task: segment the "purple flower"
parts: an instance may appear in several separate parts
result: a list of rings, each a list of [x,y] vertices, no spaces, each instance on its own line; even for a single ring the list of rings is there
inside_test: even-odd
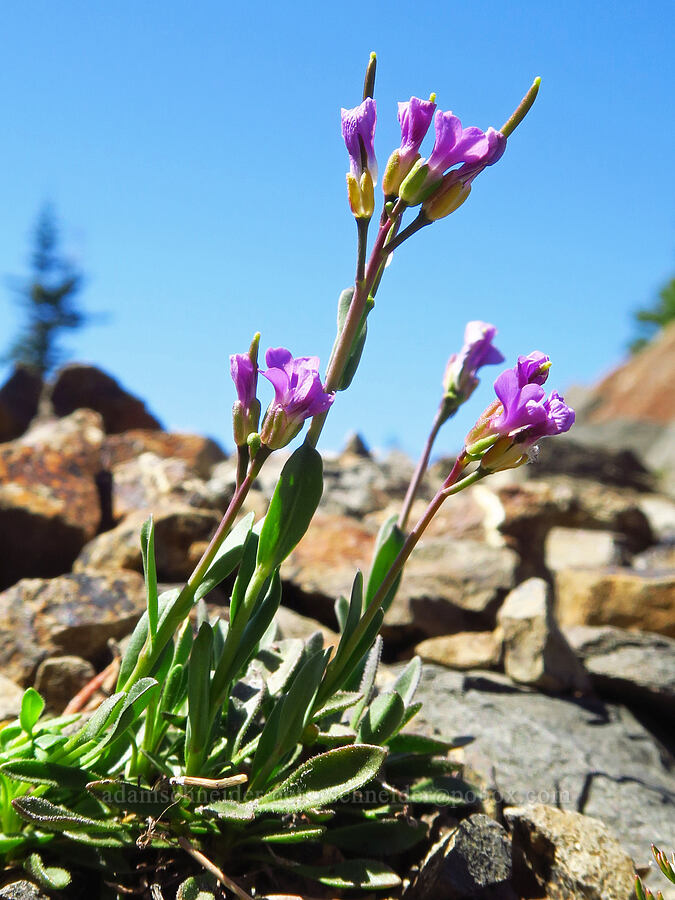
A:
[[[456,164],[465,163],[472,165],[483,164],[485,159],[490,154],[490,141],[485,133],[476,127],[463,128],[460,119],[449,112],[437,111],[435,117],[435,143],[431,154],[426,164],[432,177],[437,180],[449,169]]]
[[[485,134],[487,141],[487,147],[482,157],[478,160],[465,162],[457,171],[457,178],[465,185],[470,184],[487,166],[491,166],[501,158],[506,149],[507,139],[503,134],[490,127]]]
[[[409,170],[419,151],[422,142],[429,128],[436,106],[435,102],[422,100],[412,96],[408,102],[398,102],[398,119],[401,126],[401,145],[399,151],[399,162],[402,169]]]
[[[374,150],[374,136],[376,120],[376,102],[371,98],[366,98],[359,106],[349,110],[341,108],[341,115],[342,133],[350,159],[350,171],[359,182],[363,173],[367,170],[375,184],[377,179],[377,163]]]
[[[542,385],[547,380],[550,367],[550,358],[544,354],[538,351],[534,351],[527,356],[519,356],[515,370],[517,374],[519,384],[522,386],[531,383]]]
[[[230,363],[231,375],[234,382],[239,402],[241,403],[244,408],[249,408],[256,397],[257,381],[257,366],[254,365],[248,354],[234,354],[230,356]]]
[[[319,357],[305,357],[293,358],[291,352],[284,348],[270,348],[266,354],[266,362],[269,368],[261,374],[271,382],[275,391],[275,397],[267,411],[261,435],[262,442],[273,449],[285,446],[299,431],[306,418],[326,412],[332,403],[335,395],[325,392],[319,374]]]
[[[531,445],[541,438],[569,431],[575,419],[574,411],[565,404],[563,398],[554,391],[548,399],[541,385],[548,373],[549,359],[542,354],[535,353],[525,357],[520,357],[516,366],[503,372],[495,381],[495,392],[502,405],[502,412],[493,418],[490,424],[490,433],[516,438],[519,444]]]
[[[444,375],[443,384],[445,393],[464,402],[473,392],[478,384],[477,372],[482,366],[496,364],[504,361],[504,357],[498,349],[491,344],[497,332],[496,326],[480,321],[470,321],[466,326],[463,346],[459,353],[454,354],[449,358]]]

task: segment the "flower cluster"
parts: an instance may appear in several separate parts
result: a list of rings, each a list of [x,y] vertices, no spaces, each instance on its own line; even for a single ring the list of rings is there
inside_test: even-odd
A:
[[[496,380],[494,386],[497,399],[484,413],[467,437],[466,450],[468,456],[481,459],[483,469],[493,471],[514,467],[522,464],[528,460],[528,450],[542,438],[563,433],[570,429],[575,419],[575,413],[555,390],[548,397],[542,386],[547,378],[551,363],[548,356],[536,351],[526,356],[519,357],[516,366],[501,373]]]

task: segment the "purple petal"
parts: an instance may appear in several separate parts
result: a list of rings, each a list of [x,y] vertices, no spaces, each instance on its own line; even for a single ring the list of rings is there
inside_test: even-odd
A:
[[[282,347],[277,348],[269,348],[267,351],[265,356],[266,362],[269,367],[284,368],[292,359],[292,355],[290,351]]]
[[[364,168],[362,156],[362,147],[366,157],[365,167],[369,171],[374,183],[377,178],[377,165],[374,149],[374,136],[376,121],[376,102],[371,98],[366,98],[359,106],[349,110],[341,108],[341,117],[342,133],[350,159],[350,166],[352,174],[358,179],[363,174]]]

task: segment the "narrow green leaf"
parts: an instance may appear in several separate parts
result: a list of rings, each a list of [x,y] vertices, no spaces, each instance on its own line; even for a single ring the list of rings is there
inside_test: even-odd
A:
[[[442,757],[412,753],[395,756],[389,755],[386,765],[387,780],[408,780],[439,775],[456,774],[462,769],[462,764],[458,761]]]
[[[89,782],[86,786],[87,791],[108,806],[129,813],[133,813],[145,819],[149,817],[169,820],[180,817],[180,810],[168,799],[166,790],[154,790],[143,787],[136,783],[120,781],[113,779],[102,779]]]
[[[316,739],[316,744],[330,748],[348,745],[356,742],[356,733],[347,725],[340,723],[332,723],[327,730],[320,731]]]
[[[230,604],[230,624],[235,623],[249,584],[256,567],[259,539],[259,535],[251,529],[247,535],[243,546],[242,555],[237,576],[233,588]]]
[[[258,808],[258,804],[256,800],[241,802],[229,799],[217,800],[207,805],[195,808],[198,814],[209,814],[223,821],[238,822],[252,821],[256,814]]]
[[[374,304],[373,298],[369,296],[361,326],[356,335],[351,347],[348,359],[338,390],[343,391],[349,387],[357,370],[364,347],[367,334],[367,328],[366,319]],[[344,326],[355,289],[351,287],[341,292],[338,302],[337,319],[337,337],[331,354],[332,358]]]
[[[45,866],[39,854],[33,852],[24,862],[24,869],[40,886],[46,890],[62,890],[70,884],[71,880],[70,873],[65,869],[58,867],[51,867]]]
[[[448,752],[456,746],[453,742],[442,741],[438,739],[422,735],[407,733],[395,735],[388,743],[389,749],[391,754],[416,754],[435,755],[444,754]]]
[[[261,682],[258,688],[240,682],[235,687],[230,695],[226,725],[228,739],[231,749],[229,754],[230,758],[234,758],[243,744],[244,739],[267,694],[266,682]],[[236,694],[244,691],[250,692],[244,699]]]
[[[32,759],[10,761],[0,766],[0,773],[16,781],[25,782],[36,785],[41,784],[78,791],[83,790],[88,782],[92,780],[92,775],[88,772],[73,766],[64,766],[51,762]]]
[[[358,733],[358,740],[362,742],[381,745],[399,729],[405,713],[404,703],[400,695],[394,691],[388,691],[378,695],[366,710],[360,725]]]
[[[376,677],[381,655],[383,642],[381,637],[378,635],[370,651],[366,660],[359,688],[362,698],[355,708],[352,715],[350,723],[352,728],[356,729],[372,697]]]
[[[185,742],[185,755],[186,763],[194,756],[199,755],[208,742],[211,732],[212,724],[209,714],[209,703],[211,679],[211,670],[213,647],[213,632],[209,622],[203,622],[193,643],[188,669],[188,718]]]
[[[380,747],[354,744],[349,746],[331,750],[312,758],[298,767],[283,783],[260,799],[258,804],[259,812],[280,813],[290,813],[327,806],[361,787],[376,775],[386,755],[386,750]]]
[[[345,710],[353,706],[363,698],[361,692],[337,691],[313,717],[313,721],[319,721],[324,718]]]
[[[27,734],[31,735],[45,707],[45,701],[37,691],[33,688],[29,687],[24,692],[21,703],[19,719],[22,728]]]
[[[121,664],[117,684],[118,688],[126,684],[136,665],[139,656],[147,640],[149,631],[149,620],[147,609],[141,617],[132,634]],[[176,588],[162,593],[158,599],[158,629],[179,601],[180,589]]]
[[[154,694],[158,689],[158,682],[153,678],[148,677],[140,679],[132,686],[125,696],[117,717],[110,731],[101,747],[118,739],[130,726],[136,722]]]
[[[407,788],[406,792],[410,802],[415,803],[429,804],[439,806],[459,806],[474,805],[481,797],[480,791],[474,786],[459,778],[444,775],[416,780]]]
[[[391,689],[400,694],[406,707],[411,703],[420,681],[422,669],[421,659],[418,657],[413,657],[398,677]]]
[[[325,833],[324,841],[343,850],[361,852],[365,846],[369,852],[378,855],[390,855],[404,852],[425,838],[428,830],[427,825],[413,819],[394,818],[381,820],[361,822],[357,824],[331,829]]]
[[[387,575],[405,542],[405,535],[397,525],[397,515],[392,515],[380,528],[373,555],[373,561],[366,589],[365,606],[368,607],[372,601],[377,591]],[[400,572],[394,583],[387,593],[381,607],[385,613],[391,605],[401,580]]]
[[[304,843],[305,841],[318,840],[322,837],[326,830],[325,826],[310,824],[297,824],[280,827],[277,822],[272,821],[266,826],[266,830],[258,830],[249,835],[244,835],[238,843],[256,843],[261,842],[265,843],[284,844]]]
[[[255,664],[256,668],[264,679],[270,695],[275,695],[282,692],[299,664],[303,655],[304,645],[302,639],[288,639],[278,642],[276,649],[265,648],[257,654]]]
[[[13,799],[12,805],[19,815],[27,821],[53,831],[62,831],[69,829],[107,832],[120,830],[116,823],[100,820],[95,820],[78,814],[64,807],[53,804],[43,797],[28,796]]]
[[[141,547],[143,567],[146,587],[146,597],[149,631],[153,641],[156,634],[158,622],[158,598],[156,564],[154,542],[154,522],[151,515],[143,524],[141,530]]]
[[[311,878],[329,887],[342,889],[381,890],[397,887],[401,882],[400,878],[391,868],[381,861],[371,860],[350,860],[327,866],[312,866],[300,865],[294,866],[294,871]]]
[[[174,664],[167,677],[163,690],[160,705],[160,712],[176,713],[180,708],[185,700],[187,689],[187,667],[181,664]]]
[[[195,599],[198,600],[203,598],[229,576],[239,564],[242,558],[246,539],[253,525],[254,513],[250,512],[232,530],[221,546],[195,593]]]
[[[318,506],[323,491],[323,464],[320,454],[309,444],[303,443],[290,457],[283,468],[268,509],[260,535],[257,564],[270,573],[278,567],[292,551],[304,535]]]

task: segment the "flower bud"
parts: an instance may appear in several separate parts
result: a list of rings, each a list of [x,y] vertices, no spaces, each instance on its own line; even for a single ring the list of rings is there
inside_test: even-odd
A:
[[[422,204],[422,210],[428,220],[435,221],[445,217],[458,209],[467,199],[471,191],[471,184],[463,184],[461,180],[453,177],[454,173],[451,173],[442,180],[440,187]]]
[[[356,218],[363,218],[370,219],[374,211],[374,187],[372,178],[369,171],[367,170],[362,173],[359,181],[350,171],[346,176],[348,191],[348,197],[351,210]]]

